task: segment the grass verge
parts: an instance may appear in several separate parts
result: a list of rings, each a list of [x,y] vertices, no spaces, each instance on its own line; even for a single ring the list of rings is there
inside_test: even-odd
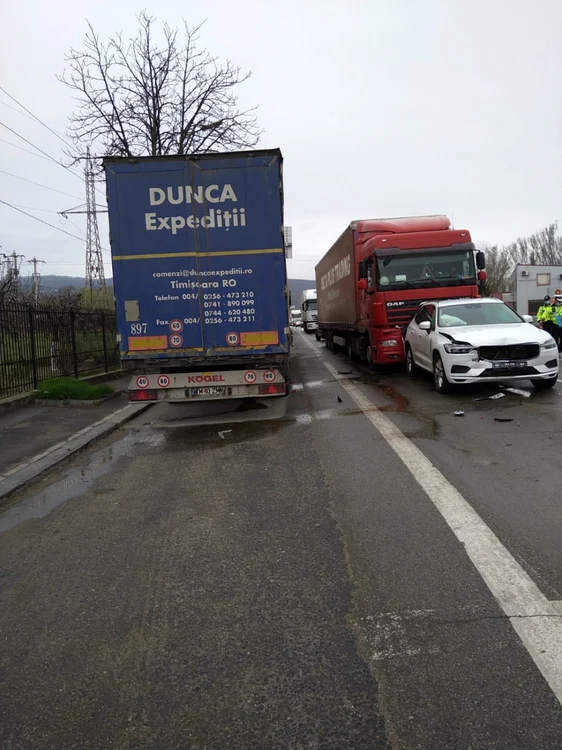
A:
[[[101,399],[113,393],[113,388],[106,384],[91,384],[83,381],[72,379],[47,379],[40,383],[36,392],[36,398],[52,400],[96,400]]]

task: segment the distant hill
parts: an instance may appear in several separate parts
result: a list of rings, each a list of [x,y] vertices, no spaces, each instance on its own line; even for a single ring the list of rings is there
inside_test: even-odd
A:
[[[58,276],[54,275],[42,275],[40,283],[41,291],[46,293],[51,292],[55,292],[69,287],[79,289],[84,288],[85,282],[83,277]],[[22,277],[22,282],[26,288],[31,288],[32,285],[31,276]],[[107,279],[107,285],[112,287],[112,279]]]
[[[316,286],[316,280],[289,279],[289,286],[291,294],[291,302],[293,306],[300,307],[300,303],[302,291],[306,289],[314,289]]]

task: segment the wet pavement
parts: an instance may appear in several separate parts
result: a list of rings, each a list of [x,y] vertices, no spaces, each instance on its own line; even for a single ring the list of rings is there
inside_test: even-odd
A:
[[[562,600],[562,507],[557,445],[562,413],[557,389],[525,398],[510,394],[498,401],[474,401],[499,389],[464,389],[452,397],[437,396],[425,377],[410,382],[401,374],[375,375],[320,347],[320,358],[296,337],[295,388],[290,398],[207,407],[157,405],[13,502],[0,516],[0,706],[0,748],[8,750],[30,748],[190,748],[206,750],[229,748],[480,749],[524,750],[562,747],[562,708],[459,543],[422,490],[321,361],[326,358],[429,456],[478,511],[550,600]]]

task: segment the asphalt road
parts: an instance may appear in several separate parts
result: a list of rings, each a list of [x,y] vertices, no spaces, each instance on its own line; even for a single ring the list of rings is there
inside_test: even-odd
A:
[[[228,413],[194,412],[187,407],[155,406],[120,433],[12,503],[0,516],[0,749],[97,748],[222,750],[232,748],[465,750],[490,748],[533,750],[562,748],[562,711],[555,679],[548,683],[537,655],[513,623],[536,615],[506,616],[489,581],[422,485],[376,425],[382,414],[405,435],[460,493],[549,602],[562,601],[562,474],[560,463],[562,400],[556,389],[524,398],[509,394],[497,401],[473,401],[500,389],[466,389],[449,398],[434,394],[429,378],[408,381],[400,372],[376,377],[298,333],[294,366],[295,390],[290,398],[264,404],[232,404]],[[360,409],[361,398],[367,398],[380,410]],[[545,635],[545,657],[558,645]]]

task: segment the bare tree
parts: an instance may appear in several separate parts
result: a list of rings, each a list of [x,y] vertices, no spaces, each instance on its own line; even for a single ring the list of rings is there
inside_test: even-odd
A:
[[[478,247],[485,252],[486,260],[486,264],[487,280],[480,285],[480,293],[484,296],[490,296],[493,294],[506,292],[510,290],[511,277],[513,266],[510,256],[504,249],[489,245],[485,243],[479,243]]]
[[[556,265],[562,265],[562,238],[557,236],[558,228],[558,223],[554,222],[543,229],[536,232],[529,237],[520,237],[514,242],[509,244],[505,249],[511,259],[513,264],[521,263],[525,264]]]
[[[253,148],[260,137],[255,108],[242,109],[238,106],[237,87],[251,76],[229,61],[222,63],[208,52],[198,47],[200,26],[190,27],[184,22],[182,33],[164,24],[160,42],[156,39],[155,20],[144,12],[138,16],[139,26],[137,36],[126,41],[120,32],[104,42],[89,23],[82,51],[72,49],[65,59],[69,66],[59,78],[74,92],[77,107],[69,121],[69,133],[73,142],[71,158],[82,158],[88,145],[98,153],[109,156],[128,156],[182,154]]]

